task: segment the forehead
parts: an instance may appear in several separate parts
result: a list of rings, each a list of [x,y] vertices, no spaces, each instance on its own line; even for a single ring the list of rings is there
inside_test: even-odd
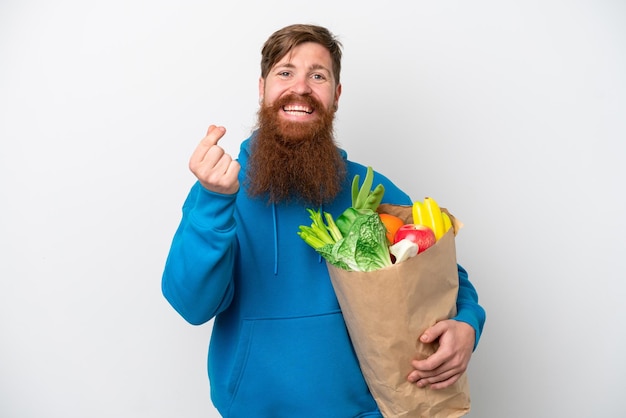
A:
[[[323,46],[317,43],[307,42],[296,46],[284,56],[278,60],[274,67],[283,66],[288,66],[292,67],[297,66],[302,66],[310,68],[324,69],[328,71],[332,71],[332,59],[329,51]]]

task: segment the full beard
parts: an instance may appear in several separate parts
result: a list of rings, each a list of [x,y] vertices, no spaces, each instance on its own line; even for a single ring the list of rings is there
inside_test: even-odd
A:
[[[327,110],[314,99],[309,96],[299,96],[299,100],[305,100],[320,116],[315,121],[306,123],[286,121],[278,117],[284,104],[293,101],[288,96],[272,105],[262,105],[258,113],[258,130],[252,146],[246,179],[249,194],[256,197],[265,196],[270,203],[297,201],[316,206],[332,201],[342,189],[346,174],[346,164],[335,143],[333,130],[334,110]]]

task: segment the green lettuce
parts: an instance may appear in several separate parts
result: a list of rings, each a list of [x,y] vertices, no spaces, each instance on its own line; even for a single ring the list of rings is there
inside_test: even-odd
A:
[[[367,209],[362,209],[355,215],[349,228],[342,237],[331,243],[327,238],[331,236],[328,232],[328,228],[333,228],[331,219],[330,226],[325,224],[322,220],[320,212],[310,212],[314,222],[310,227],[301,226],[298,234],[326,260],[331,264],[349,271],[371,271],[392,265],[386,235],[386,229],[377,212]],[[327,223],[330,216],[325,213]],[[320,234],[325,239],[319,239]]]
[[[329,213],[318,210],[307,209],[313,222],[310,226],[300,226],[297,234],[320,254],[331,264],[344,269],[354,271],[370,271],[392,265],[386,235],[387,231],[376,210],[382,200],[385,190],[381,183],[372,189],[374,173],[372,167],[367,167],[366,173],[363,184],[359,185],[359,176],[355,175],[352,184],[352,206],[346,209],[335,221]]]

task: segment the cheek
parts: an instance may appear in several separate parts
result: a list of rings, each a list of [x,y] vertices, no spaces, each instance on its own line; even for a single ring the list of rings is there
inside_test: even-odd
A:
[[[272,90],[266,89],[263,97],[264,103],[269,105],[273,104],[276,100],[280,98],[281,94],[282,93],[275,91],[277,90]]]
[[[321,89],[321,90],[316,91],[317,96],[320,101],[324,104],[326,108],[330,110],[335,108],[336,97],[334,91],[334,90],[325,89]]]
[[[270,104],[274,102],[278,98],[285,92],[285,88],[275,83],[267,83],[266,81],[262,95],[264,98],[265,103]]]
[[[332,95],[325,97],[322,100],[322,104],[323,102],[327,110],[335,110],[336,107],[335,102],[335,97]]]

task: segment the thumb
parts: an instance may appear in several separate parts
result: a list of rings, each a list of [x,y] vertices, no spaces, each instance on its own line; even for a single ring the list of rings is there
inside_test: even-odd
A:
[[[438,339],[445,331],[447,327],[445,322],[441,321],[432,326],[424,331],[419,340],[423,343],[430,343]]]

